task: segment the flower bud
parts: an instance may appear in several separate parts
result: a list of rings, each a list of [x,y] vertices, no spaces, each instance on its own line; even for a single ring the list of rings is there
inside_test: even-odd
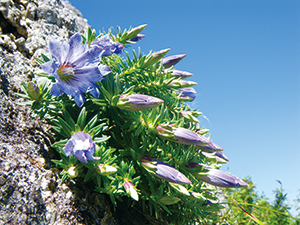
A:
[[[179,79],[180,80],[174,80],[170,83],[168,85],[169,87],[176,88],[187,88],[197,85],[197,83],[192,81],[187,81]]]
[[[144,38],[146,36],[142,34],[139,34],[133,38],[130,39],[131,42],[136,42]]]
[[[211,141],[207,138],[195,132],[185,128],[179,127],[174,127],[171,125],[163,124],[159,124],[156,128],[158,132],[158,134],[172,140],[172,141],[183,144],[190,145],[194,145],[198,147],[205,145],[211,144]]]
[[[69,166],[68,172],[68,176],[69,174],[70,178],[76,178],[77,177],[79,173],[78,174],[78,170],[75,166],[71,166],[70,168]]]
[[[167,164],[159,160],[149,157],[145,156],[141,158],[142,165],[148,170],[154,172],[157,177],[166,181],[178,184],[191,184],[191,181],[183,174],[174,168]],[[150,168],[148,164],[152,164],[153,166],[153,170],[151,167]]]
[[[170,205],[175,204],[181,200],[180,198],[173,196],[162,196],[159,200],[158,198],[158,202],[163,204],[166,205]]]
[[[126,193],[130,195],[134,200],[138,201],[139,199],[138,193],[137,192],[133,184],[126,179],[125,178],[124,185],[124,186]]]
[[[106,176],[107,175],[111,175],[117,172],[117,168],[116,168],[112,166],[103,164],[99,164],[97,169],[97,173],[98,172],[102,175]]]
[[[202,171],[197,173],[196,171],[191,170],[191,172],[197,179],[215,186],[221,187],[232,188],[243,187],[247,187],[248,185],[247,183],[239,178],[236,177],[223,171],[206,166],[201,164],[195,163],[190,163],[185,167],[192,169],[199,167],[201,167]]]
[[[41,92],[39,88],[34,82],[30,81],[29,81],[27,85],[27,92],[29,96],[30,97],[34,100],[39,100],[40,96],[41,96]]]
[[[175,55],[167,57],[162,60],[162,65],[163,63],[164,68],[166,68],[166,69],[171,67],[172,66],[176,64],[183,59],[186,55],[187,54],[178,54],[180,55]]]
[[[196,96],[195,97],[195,93],[197,93],[194,88],[189,87],[191,88],[186,88],[178,89],[177,93],[180,94],[180,98],[185,101],[192,101],[194,100]]]
[[[127,40],[129,40],[136,37],[147,25],[148,24],[143,24],[145,25],[141,25],[139,26],[134,28],[127,33],[126,41]]]
[[[144,68],[152,65],[156,63],[166,55],[170,50],[170,48],[166,49],[164,49],[153,53],[147,58],[142,66],[142,68]]]
[[[172,70],[171,73],[174,77],[180,78],[184,79],[185,78],[189,78],[187,77],[193,76],[193,74],[189,72],[177,70]]]
[[[117,107],[123,110],[130,111],[139,111],[151,109],[157,107],[163,103],[164,101],[158,98],[151,96],[140,94],[133,94],[129,95],[121,95],[117,104]]]

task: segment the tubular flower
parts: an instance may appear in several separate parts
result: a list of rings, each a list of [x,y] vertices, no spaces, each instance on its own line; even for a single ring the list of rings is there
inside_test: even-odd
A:
[[[196,92],[194,88],[190,87],[189,88],[185,88],[177,89],[179,90],[175,92],[179,94],[180,94],[180,98],[187,101],[192,101],[194,100],[196,96],[195,94]]]
[[[163,180],[174,183],[179,184],[191,184],[191,181],[183,174],[174,168],[167,164],[163,162],[156,159],[150,157],[144,156],[143,158],[142,156],[141,163],[142,161],[144,167],[149,170],[155,173],[156,176]]]
[[[63,41],[60,42],[56,41],[50,41],[48,46],[50,53],[54,59],[41,64],[41,67],[45,73],[49,74],[54,76],[56,81],[52,86],[50,93],[55,96],[59,96],[63,93],[73,96],[74,100],[78,107],[82,106],[84,102],[84,98],[83,93],[88,92],[97,99],[100,93],[95,83],[102,80],[103,75],[104,76],[111,72],[108,66],[99,64],[100,57],[107,51],[99,47],[88,48],[87,45],[82,45],[82,38],[79,33],[75,33],[70,39],[68,43]]]
[[[86,133],[82,132],[77,132],[70,138],[64,147],[63,150],[64,151],[66,156],[68,157],[71,155],[75,156],[77,159],[84,163],[88,163],[87,160],[91,160],[93,161],[98,160],[101,158],[99,157],[92,157],[95,152],[95,144],[90,135]]]
[[[90,43],[89,47],[91,48],[95,47],[101,49],[102,49],[101,56],[103,57],[112,55],[113,53],[117,54],[121,53],[124,47],[123,45],[117,42],[113,42],[109,36],[110,35],[105,35],[96,39],[92,42]]]
[[[192,172],[195,177],[200,180],[215,186],[221,187],[232,188],[243,187],[247,187],[248,185],[245,181],[232,175],[220,170],[208,167],[204,165],[196,163],[189,163],[186,168],[190,168],[192,169],[196,167],[200,167],[204,168],[202,172],[196,172],[194,173]]]
[[[167,57],[162,60],[162,65],[163,63],[164,68],[166,68],[166,69],[171,67],[172,66],[176,64],[183,59],[186,55],[187,54],[178,54],[180,55],[175,55]]]
[[[151,96],[140,94],[133,94],[129,95],[121,95],[117,104],[117,107],[124,110],[131,111],[139,111],[151,109],[156,107],[162,104],[164,101],[158,98]]]
[[[211,141],[207,138],[195,132],[185,128],[179,127],[173,127],[170,125],[163,124],[159,124],[156,128],[159,134],[166,137],[166,138],[170,139],[175,142],[188,145],[194,145],[200,148],[200,147],[204,145],[211,144]]]

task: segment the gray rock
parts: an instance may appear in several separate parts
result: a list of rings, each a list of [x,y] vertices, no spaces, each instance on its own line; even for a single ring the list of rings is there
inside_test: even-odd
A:
[[[41,52],[47,53],[47,44],[49,39],[67,39],[77,30],[82,32],[88,27],[87,20],[82,17],[81,13],[68,2],[60,0],[0,0],[0,7],[0,225],[7,224],[118,224],[111,213],[111,203],[107,196],[95,193],[91,185],[86,185],[81,182],[75,183],[71,181],[61,184],[58,170],[51,167],[51,159],[57,157],[56,152],[49,147],[53,141],[49,128],[44,121],[30,118],[30,109],[19,106],[15,103],[23,101],[14,94],[20,91],[22,81],[26,82],[34,77],[34,71],[39,68],[34,58],[39,56]]]

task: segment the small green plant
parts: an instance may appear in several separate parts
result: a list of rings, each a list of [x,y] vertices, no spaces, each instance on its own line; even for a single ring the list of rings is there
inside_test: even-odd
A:
[[[249,186],[246,182],[232,175],[219,170],[221,164],[228,161],[221,147],[212,142],[207,134],[209,130],[200,126],[197,117],[203,113],[191,109],[187,103],[195,98],[194,82],[185,80],[191,73],[174,69],[174,65],[184,58],[184,54],[165,57],[170,48],[146,54],[132,51],[132,59],[125,49],[145,36],[139,33],[147,26],[143,25],[123,31],[119,28],[116,32],[111,31],[97,35],[90,27],[84,35],[77,33],[71,36],[69,42],[52,40],[49,43],[49,54],[43,54],[37,59],[43,72],[35,75],[45,79],[39,83],[35,80],[24,84],[24,94],[19,95],[27,100],[23,105],[31,106],[33,117],[44,119],[50,124],[55,135],[55,141],[52,145],[60,155],[60,159],[52,162],[61,169],[62,182],[70,178],[75,181],[92,182],[96,192],[107,194],[115,206],[126,199],[132,207],[138,208],[146,218],[153,218],[173,224],[185,224],[208,223],[218,217],[217,212],[224,207],[218,200],[215,187],[242,187]]]

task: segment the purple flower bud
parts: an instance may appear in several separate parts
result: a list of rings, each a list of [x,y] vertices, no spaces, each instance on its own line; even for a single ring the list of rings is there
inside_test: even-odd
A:
[[[144,38],[146,36],[142,34],[139,34],[133,38],[130,39],[131,42],[136,42]]]
[[[209,139],[195,132],[185,128],[177,127],[175,128],[174,129],[174,138],[173,140],[179,143],[189,145],[196,145],[194,146],[200,147],[204,145],[210,144],[211,142]]]
[[[195,89],[190,87],[191,88],[186,88],[178,89],[178,91],[176,91],[179,95],[180,93],[180,98],[187,101],[192,101],[194,100],[196,96],[195,93],[196,93]]]
[[[174,80],[170,83],[168,85],[169,87],[176,88],[187,88],[197,85],[197,83],[196,82],[183,80],[179,79],[181,80]]]
[[[166,49],[164,49],[153,53],[152,52],[151,57],[147,58],[142,66],[142,68],[144,68],[152,65],[156,63],[166,55],[170,50],[170,48]]]
[[[166,68],[166,69],[171,67],[172,66],[176,64],[183,59],[186,55],[187,54],[178,54],[180,55],[175,55],[167,57],[162,60],[162,65],[163,63],[164,68]]]
[[[247,187],[248,185],[247,183],[239,178],[236,177],[223,171],[216,169],[200,164],[191,162],[187,166],[187,168],[191,168],[192,169],[199,167],[203,168],[203,172],[196,172],[192,173],[196,178],[200,180],[215,186],[221,187],[232,188],[243,187]]]
[[[162,104],[164,101],[158,98],[151,96],[140,94],[133,94],[129,95],[121,95],[117,104],[117,107],[124,110],[131,111],[139,111],[151,109],[156,107]]]
[[[39,99],[41,95],[40,89],[39,88],[34,82],[30,81],[29,81],[27,85],[27,92],[29,96],[30,97],[34,100],[39,100]]]
[[[74,155],[77,159],[84,163],[88,163],[87,160],[91,160],[95,161],[100,159],[100,157],[92,157],[95,152],[95,144],[90,135],[86,133],[82,132],[77,132],[70,138],[64,147],[63,150],[64,151],[66,156],[69,157],[70,155]]]
[[[171,73],[173,76],[184,79],[185,78],[189,78],[187,77],[193,76],[193,74],[189,72],[177,70],[172,70]]]
[[[223,151],[223,148],[222,148],[216,144],[212,143],[207,145],[201,146],[198,148],[200,149],[207,152],[212,153],[218,151]]]
[[[174,168],[167,164],[163,162],[156,159],[152,158],[146,156],[141,159],[141,161],[145,167],[146,168],[150,170],[154,170],[155,175],[161,179],[162,179],[169,182],[180,184],[190,184],[191,182],[186,176]],[[148,164],[153,164],[150,166],[146,164]]]
[[[215,156],[219,157],[219,158],[223,159],[228,162],[230,160],[225,156],[226,155],[221,152],[222,151],[217,151],[215,154]]]

